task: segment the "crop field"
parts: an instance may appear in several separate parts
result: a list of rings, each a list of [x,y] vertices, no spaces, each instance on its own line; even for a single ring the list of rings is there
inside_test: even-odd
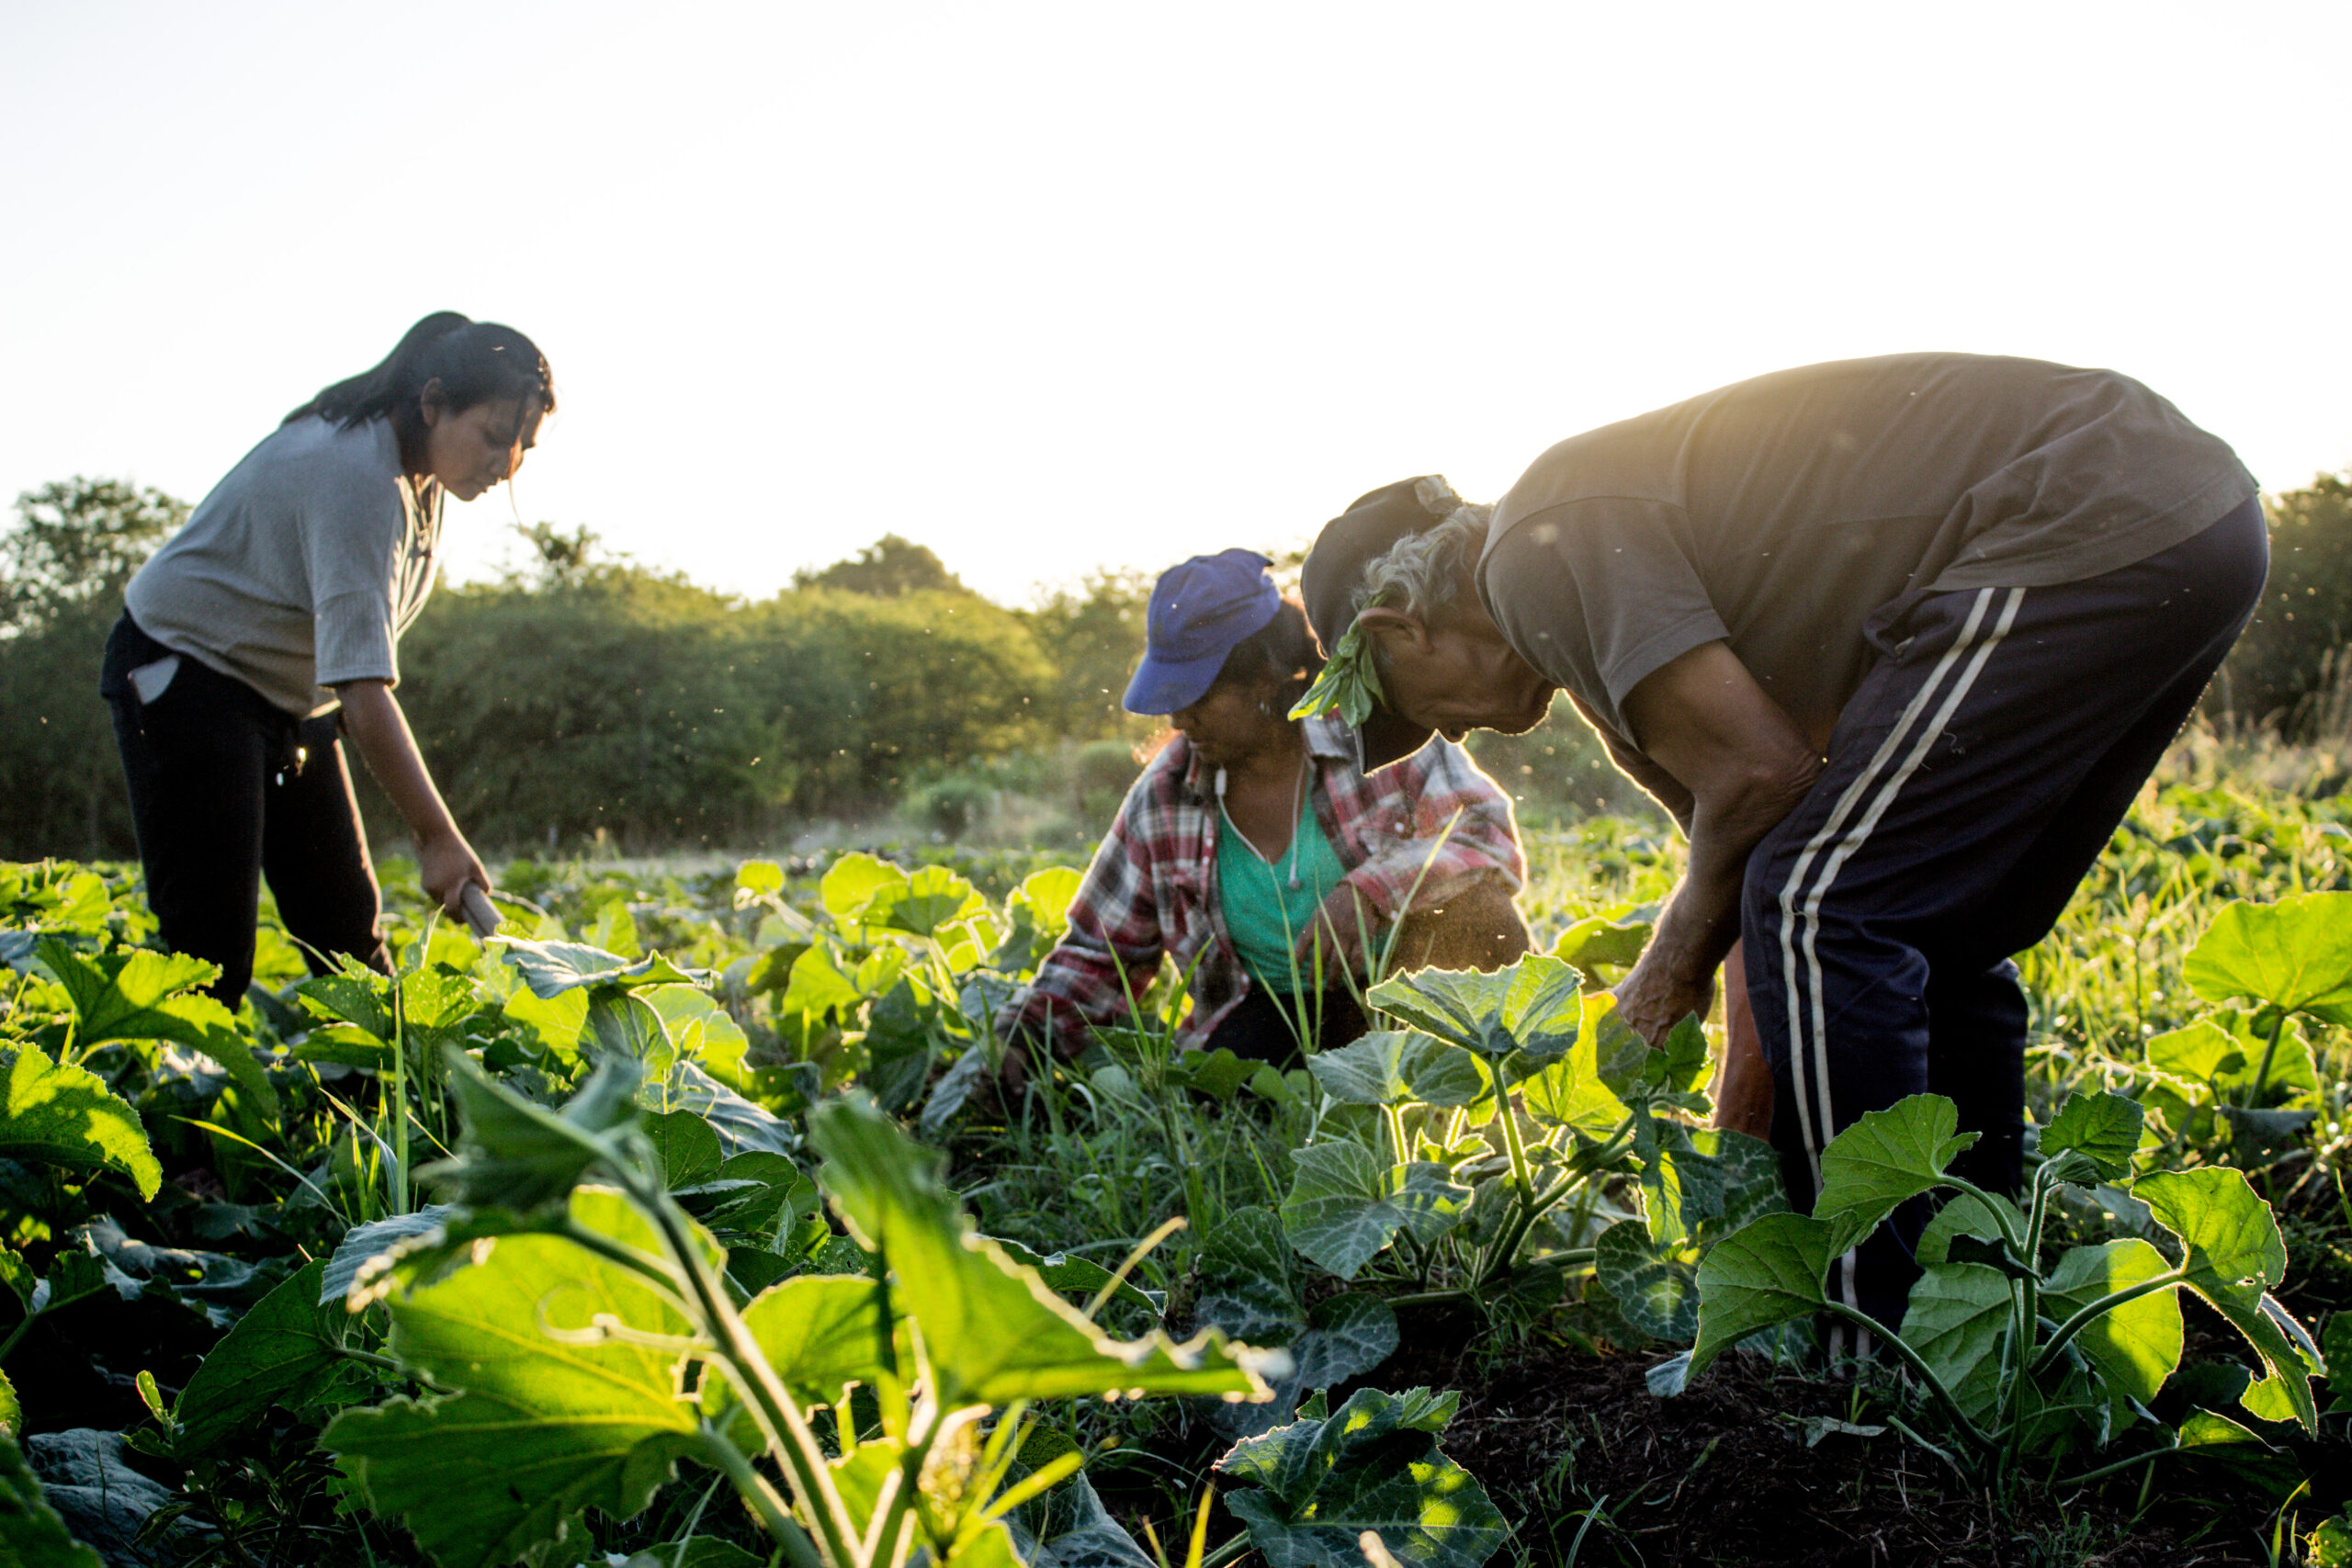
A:
[[[1123,1029],[1019,1099],[998,1092],[992,1014],[1053,945],[1079,874],[1040,853],[928,848],[679,873],[523,861],[501,868],[503,926],[485,942],[428,914],[398,862],[385,872],[398,973],[307,976],[299,953],[266,926],[255,996],[234,1015],[198,993],[209,966],[158,952],[133,866],[0,863],[0,1563],[588,1565],[1171,1564],[2352,1563],[2352,1205],[2345,1175],[2352,1031],[2352,810],[2328,788],[2281,789],[2182,753],[2144,796],[2050,941],[2021,959],[2034,1009],[2027,1188],[1983,1192],[1946,1171],[1966,1142],[1949,1102],[1926,1095],[1863,1119],[1832,1145],[1811,1213],[1792,1213],[1765,1145],[1708,1126],[1713,1022],[1644,1049],[1609,1000],[1676,868],[1677,844],[1648,822],[1605,816],[1529,834],[1536,954],[1499,975],[1393,974],[1369,990],[1376,1032],[1292,1069],[1171,1047],[1182,976],[1163,974]],[[1864,1362],[1826,1366],[1831,1262],[1919,1194],[1939,1200],[1906,1316]]]

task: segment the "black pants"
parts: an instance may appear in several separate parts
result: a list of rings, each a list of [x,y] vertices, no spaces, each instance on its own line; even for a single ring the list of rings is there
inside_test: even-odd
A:
[[[313,973],[326,972],[334,954],[351,954],[379,969],[389,966],[379,923],[379,897],[334,716],[302,721],[275,708],[247,685],[184,655],[168,687],[151,704],[141,703],[128,671],[169,653],[124,615],[109,637],[100,689],[111,707],[150,902],[170,948],[220,965],[210,993],[233,1010],[249,986],[254,964],[260,880],[266,874],[288,932],[303,949]]]
[[[1285,1069],[1302,1061],[1299,1035],[1302,1023],[1317,1051],[1334,1049],[1358,1039],[1367,1031],[1367,1020],[1345,987],[1332,987],[1317,995],[1275,997],[1263,987],[1254,985],[1219,1023],[1203,1047],[1207,1050],[1230,1049],[1240,1057],[1269,1062]]]
[[[1962,1128],[1983,1134],[1953,1168],[1982,1186],[2012,1190],[2019,1181],[2028,1008],[2009,957],[2045,937],[2187,717],[2257,602],[2267,565],[2267,537],[2259,508],[2250,501],[2191,539],[2135,565],[2068,585],[1905,595],[1874,618],[1870,635],[1884,654],[1839,716],[1823,778],[1753,852],[1745,874],[1742,933],[1748,997],[1777,1091],[1772,1131],[1797,1208],[1809,1208],[1822,1145],[1861,1115],[1922,1091],[1952,1098]],[[1928,1212],[1921,1199],[1831,1270],[1838,1299],[1889,1325],[1899,1323],[1917,1269],[1910,1251]]]

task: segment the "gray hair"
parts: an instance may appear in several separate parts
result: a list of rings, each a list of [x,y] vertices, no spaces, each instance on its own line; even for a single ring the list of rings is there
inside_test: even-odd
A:
[[[1437,525],[1399,538],[1389,549],[1366,564],[1363,582],[1354,598],[1355,612],[1376,605],[1398,609],[1427,624],[1456,599],[1485,546],[1492,505],[1464,503],[1441,478],[1421,479],[1418,494],[1426,508],[1443,516]]]

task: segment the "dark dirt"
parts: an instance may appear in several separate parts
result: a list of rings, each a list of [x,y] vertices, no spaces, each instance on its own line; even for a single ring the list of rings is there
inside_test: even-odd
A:
[[[2030,1483],[2005,1503],[1965,1490],[1943,1462],[1890,1430],[1867,1438],[1831,1431],[1806,1446],[1807,1417],[1881,1426],[1884,1408],[1847,1384],[1813,1381],[1742,1356],[1726,1357],[1679,1398],[1659,1401],[1644,1383],[1650,1357],[1536,1349],[1502,1361],[1465,1357],[1442,1337],[1437,1347],[1416,1337],[1372,1380],[1389,1389],[1422,1384],[1463,1390],[1462,1410],[1443,1438],[1444,1450],[1478,1478],[1518,1529],[1517,1553],[1528,1563],[1807,1565],[1811,1568],[1959,1565],[1973,1568],[2177,1568],[2264,1562],[2269,1510],[2245,1483],[2177,1469],[2159,1474],[2143,1513],[2138,1474],[2062,1498]]]

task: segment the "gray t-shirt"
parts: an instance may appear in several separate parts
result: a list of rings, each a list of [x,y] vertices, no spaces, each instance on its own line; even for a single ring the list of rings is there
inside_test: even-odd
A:
[[[435,577],[440,495],[437,487],[420,499],[401,463],[396,433],[389,421],[373,421],[345,431],[312,416],[282,426],[255,446],[198,505],[187,525],[145,564],[126,590],[126,606],[139,626],[165,647],[245,682],[281,710],[303,716],[334,705],[331,686],[352,680],[397,681],[396,641],[423,607]]]
[[[1849,699],[1876,656],[1863,632],[1874,611],[1909,591],[2050,586],[2118,570],[2186,540],[2256,493],[2256,482],[2224,443],[2192,425],[2167,401],[2121,374],[2016,358],[1917,353],[1824,364],[1759,377],[1562,442],[1540,457],[1496,508],[1479,572],[1479,594],[1498,626],[1524,657],[1631,741],[1620,705],[1640,680],[1688,649],[1721,638],[1801,726],[1818,732]]]

